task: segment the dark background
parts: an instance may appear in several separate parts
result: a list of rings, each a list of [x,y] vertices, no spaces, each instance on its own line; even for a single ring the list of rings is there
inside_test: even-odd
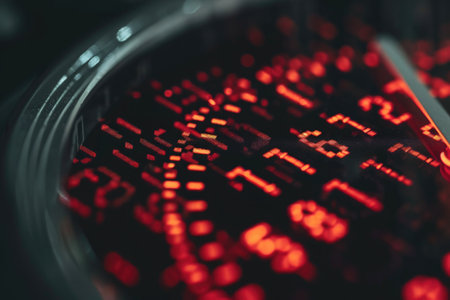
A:
[[[21,89],[35,78],[41,76],[66,53],[73,45],[106,26],[115,19],[150,0],[0,0],[0,100],[4,100]]]
[[[115,19],[136,9],[145,2],[152,0],[0,0],[0,129],[11,114],[11,108],[20,100],[21,96],[29,87],[34,85],[75,45],[114,21]],[[14,242],[17,233],[7,205],[4,201],[0,201],[0,299],[45,299],[47,292],[39,289],[39,279],[30,274],[28,263],[20,256],[21,251]],[[34,282],[32,291],[27,283]],[[4,200],[0,192],[0,200]]]
[[[21,90],[25,89],[25,85],[43,74],[65,54],[75,44],[119,17],[153,0],[0,0],[0,105],[7,98]],[[427,29],[427,35],[432,31],[437,31],[437,25],[447,18],[450,13],[447,9],[449,5],[446,0],[318,0],[313,2],[316,6],[325,5],[333,5],[337,13],[344,13],[348,3],[358,2],[373,7],[373,17],[385,23],[390,23],[389,29],[409,35],[408,31],[417,32],[412,23],[416,25],[423,19],[435,21],[435,24],[424,24]]]

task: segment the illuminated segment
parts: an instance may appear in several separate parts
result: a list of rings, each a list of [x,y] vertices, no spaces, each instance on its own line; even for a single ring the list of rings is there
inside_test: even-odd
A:
[[[107,272],[111,273],[125,285],[128,286],[134,286],[138,284],[139,280],[139,272],[137,268],[132,264],[126,260],[121,257],[120,255],[115,252],[109,252],[104,259],[104,267]]]
[[[102,209],[108,207],[112,207],[116,208],[121,206],[125,203],[128,202],[135,192],[135,187],[126,181],[123,181],[119,175],[105,167],[101,166],[94,170],[108,177],[109,180],[103,185],[96,188],[94,196],[94,205],[98,208]],[[67,185],[69,189],[73,189],[79,186],[82,179],[86,178],[92,183],[99,183],[99,176],[95,174],[93,169],[85,169],[69,177]],[[91,215],[91,208],[78,200],[78,199],[71,197],[68,204],[69,207],[83,217],[87,217]],[[109,201],[105,195],[115,190],[119,190],[122,192],[113,198],[109,197]],[[96,219],[100,222],[102,219]]]
[[[224,110],[234,113],[239,113],[241,112],[241,108],[237,106],[231,104],[227,104],[225,105],[224,106]]]
[[[142,138],[141,137],[140,142],[141,144],[146,147],[154,151],[159,154],[164,156],[166,153],[166,151],[153,144],[146,140]]]
[[[305,228],[310,235],[316,239],[324,241],[328,243],[333,243],[343,238],[348,233],[348,222],[329,212],[324,208],[318,205],[313,201],[304,201],[300,200],[290,205],[288,209],[288,213],[290,218],[293,223],[298,224]]]
[[[268,159],[274,156],[276,156],[283,160],[284,160],[293,165],[302,171],[310,175],[314,175],[317,171],[316,169],[312,167],[308,164],[304,163],[296,158],[291,156],[286,152],[281,152],[281,150],[277,148],[274,148],[263,155],[264,157]]]
[[[307,131],[300,133],[291,127],[290,132],[298,137],[300,142],[301,142],[314,149],[318,152],[330,158],[338,157],[342,159],[349,154],[348,147],[340,144],[334,140],[322,140],[316,143],[309,141],[307,137],[314,136],[316,137],[322,134],[319,130],[311,131]],[[327,151],[323,146],[328,145],[338,148],[339,152]]]
[[[256,103],[258,99],[257,98],[256,96],[248,92],[244,92],[240,94],[241,99],[248,102],[252,103]]]
[[[223,126],[227,124],[227,121],[222,119],[214,118],[212,118],[211,121],[212,124],[219,125]]]
[[[163,184],[155,177],[151,175],[147,172],[142,172],[141,174],[141,178],[148,183],[160,189],[164,188],[163,187]]]
[[[120,159],[131,166],[135,168],[137,168],[139,167],[139,163],[130,158],[122,153],[117,149],[113,149],[112,154],[113,152],[113,155]]]
[[[421,127],[421,130],[424,135],[429,137],[436,141],[442,141],[442,139],[437,132],[435,133],[430,132],[433,130],[434,132],[435,130],[434,126],[430,123]]]
[[[181,86],[182,84],[182,87],[190,91],[200,98],[201,99],[207,101],[211,104],[212,96],[211,94],[197,86],[192,83],[191,81],[187,80],[183,80]]]
[[[262,83],[267,85],[271,84],[273,80],[271,74],[264,70],[261,70],[256,73],[256,79]]]
[[[97,157],[96,156],[96,153],[93,151],[82,145],[80,147],[81,152],[82,151],[93,158]]]
[[[193,182],[187,182],[186,185],[186,189],[194,191],[199,191],[203,190],[205,186],[203,182],[195,182],[191,181]]]
[[[268,183],[268,182],[260,178],[252,173],[251,170],[246,170],[240,166],[239,166],[237,167],[236,167],[232,170],[227,173],[226,172],[226,177],[231,180],[232,180],[239,176],[243,177],[249,182],[253,184],[261,189],[266,193],[270,195],[275,197],[280,195],[281,191],[276,185],[272,183]]]
[[[126,181],[122,181],[119,175],[105,167],[99,167],[97,170],[110,178],[109,182],[103,186],[98,187],[95,194],[94,202],[97,207],[104,208],[108,206],[113,207],[119,207],[130,200],[130,198],[134,195],[135,191],[135,187]],[[124,191],[122,195],[116,197],[115,199],[111,200],[109,204],[106,195],[112,191],[118,189],[123,189]]]
[[[435,160],[431,157],[426,156],[415,150],[410,147],[407,147],[400,143],[398,143],[388,149],[389,152],[394,153],[399,150],[403,151],[403,152],[408,154],[434,167],[438,167],[440,164],[439,162]]]
[[[223,150],[227,150],[228,146],[212,138],[203,137],[200,133],[178,121],[174,122],[174,128],[181,130],[179,131],[183,131],[183,136],[185,133],[188,137],[191,133],[194,137],[202,139],[214,145]]]
[[[188,170],[193,171],[198,171],[202,172],[206,170],[206,167],[202,165],[194,164],[189,164],[187,167]]]
[[[128,122],[121,118],[117,118],[116,121],[117,124],[129,130],[138,135],[142,134],[141,133],[141,129],[140,129]]]
[[[378,212],[383,211],[383,204],[379,200],[374,197],[371,197],[364,193],[350,186],[348,183],[340,181],[339,179],[334,179],[327,183],[323,187],[323,191],[327,194],[331,193],[334,190],[338,190],[349,196],[358,202],[362,204],[373,211]]]
[[[106,124],[102,124],[101,126],[101,130],[112,136],[117,139],[121,139],[123,136]]]
[[[374,105],[381,107],[378,112],[381,117],[386,120],[394,124],[395,125],[399,125],[405,122],[411,118],[411,116],[409,113],[405,113],[395,118],[392,114],[393,110],[393,106],[392,102],[386,100],[380,96],[368,96],[359,100],[358,104],[364,112],[370,111]]]
[[[291,90],[284,85],[282,84],[281,84],[277,86],[276,91],[277,93],[287,99],[296,104],[305,108],[309,109],[313,108],[314,104],[312,101],[306,98]]]
[[[377,133],[370,128],[360,124],[355,121],[351,120],[351,118],[340,113],[328,118],[327,121],[328,123],[333,124],[340,122],[344,124],[347,124],[364,133],[370,136],[375,136]]]
[[[383,163],[378,163],[374,160],[372,159],[368,159],[368,160],[364,162],[359,166],[363,169],[366,169],[370,167],[372,167],[387,175],[401,183],[405,185],[410,186],[414,183],[409,179],[395,171],[390,168],[386,167]]]
[[[288,236],[271,234],[272,228],[268,223],[260,223],[244,231],[241,235],[241,242],[249,252],[257,254],[260,257],[264,259],[271,259],[271,266],[274,271],[278,273],[296,273],[300,275],[300,270],[304,267],[310,265],[307,254],[302,245],[292,241]]]
[[[198,148],[194,148],[193,151],[193,153],[198,154],[204,155],[208,155],[212,152],[208,149]]]
[[[211,221],[207,220],[197,220],[199,221],[195,221],[190,224],[189,229],[190,234],[194,236],[201,236],[210,234],[213,230],[213,224]]]
[[[167,99],[159,95],[158,95],[154,98],[157,103],[158,103],[173,111],[178,114],[181,114],[182,112],[182,107],[179,106],[173,103]]]
[[[184,207],[186,211],[191,212],[201,212],[206,210],[208,206],[207,202],[203,200],[193,200],[191,201],[187,201],[184,203]]]

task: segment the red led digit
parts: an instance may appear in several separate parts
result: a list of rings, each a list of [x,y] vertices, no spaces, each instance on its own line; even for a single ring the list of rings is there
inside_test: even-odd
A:
[[[330,158],[338,157],[342,159],[349,154],[348,147],[340,144],[334,140],[322,140],[316,143],[310,141],[307,139],[311,136],[318,137],[323,133],[317,130],[311,131],[305,131],[301,133],[291,127],[290,132],[298,137],[300,142],[301,142],[314,149],[318,152]],[[326,145],[332,146],[340,151],[337,152],[331,151],[327,151],[324,147]]]
[[[399,125],[405,122],[411,118],[411,114],[407,113],[402,114],[396,117],[393,116],[392,113],[394,109],[392,102],[389,101],[380,96],[368,96],[361,99],[358,103],[363,111],[370,111],[374,105],[381,107],[378,112],[381,117],[386,120],[396,125]]]

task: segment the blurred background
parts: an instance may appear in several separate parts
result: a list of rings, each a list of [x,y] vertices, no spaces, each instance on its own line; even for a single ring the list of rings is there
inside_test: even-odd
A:
[[[35,84],[75,45],[106,26],[114,20],[130,12],[140,5],[151,0],[0,0],[0,126],[6,120],[10,112],[10,108],[16,103],[16,99],[31,85]],[[23,283],[32,280],[38,285],[39,279],[29,273],[28,262],[18,257],[22,249],[15,249],[11,241],[15,234],[14,223],[8,212],[5,201],[0,201],[0,210],[0,299],[43,299],[47,293],[43,291],[39,291],[26,289]]]
[[[144,2],[152,2],[150,0],[24,0],[0,0],[0,99],[7,97],[22,87],[34,77],[39,76],[48,69],[75,44],[101,28],[116,18],[129,12]]]

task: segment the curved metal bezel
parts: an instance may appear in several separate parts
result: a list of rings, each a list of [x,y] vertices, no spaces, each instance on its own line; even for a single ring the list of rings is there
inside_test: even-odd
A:
[[[167,1],[163,0],[143,8],[100,33],[69,55],[46,77],[32,93],[14,124],[6,150],[4,175],[8,198],[13,203],[15,215],[19,227],[21,246],[29,257],[36,272],[58,299],[102,299],[99,292],[107,283],[95,277],[89,267],[89,248],[72,224],[68,211],[58,202],[58,195],[63,196],[60,190],[61,180],[68,170],[71,153],[70,149],[77,121],[96,88],[112,73],[126,63],[178,33],[213,18],[226,16],[238,11],[245,6],[263,4],[272,0],[205,0]]]

